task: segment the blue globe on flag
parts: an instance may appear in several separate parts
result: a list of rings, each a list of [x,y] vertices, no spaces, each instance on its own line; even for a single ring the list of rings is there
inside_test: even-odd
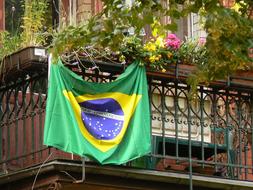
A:
[[[124,113],[119,103],[115,100],[111,98],[104,98],[102,99],[90,100],[79,103],[79,104],[81,108],[81,117],[84,125],[88,132],[95,138],[99,140],[111,140],[117,137],[117,135],[121,132],[124,122]]]

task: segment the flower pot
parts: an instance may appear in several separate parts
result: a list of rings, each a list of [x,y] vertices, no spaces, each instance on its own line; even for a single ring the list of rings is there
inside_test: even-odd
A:
[[[31,72],[37,72],[47,67],[47,56],[45,48],[41,47],[27,47],[25,48],[20,50],[12,54],[5,57],[0,67],[0,75],[1,75],[0,79],[3,81],[15,80],[20,77],[24,76],[30,73]]]
[[[155,79],[158,78],[170,79],[174,80],[175,79],[179,79],[180,81],[184,81],[193,73],[198,69],[195,65],[191,64],[177,63],[179,64],[172,64],[167,67],[165,72],[159,71],[153,71],[147,67],[147,74],[153,78]],[[253,89],[253,70],[249,70],[245,71],[241,70],[239,70],[232,75],[223,79],[218,80],[210,82],[210,86],[216,86],[225,87],[240,88]]]
[[[147,70],[148,75],[155,76],[155,77],[172,78],[181,79],[185,79],[192,73],[196,70],[196,66],[191,64],[183,64],[180,63],[176,64],[172,64],[167,67],[165,72],[159,71],[151,71],[148,67]]]
[[[231,80],[232,84],[237,85],[235,86],[248,87],[253,88],[253,72],[252,70],[244,71],[238,70],[235,74],[231,76]]]

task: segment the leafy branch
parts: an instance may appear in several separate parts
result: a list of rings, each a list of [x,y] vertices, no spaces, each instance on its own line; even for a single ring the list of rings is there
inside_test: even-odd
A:
[[[205,49],[198,52],[198,56],[190,58],[194,62],[198,62],[198,70],[189,80],[192,85],[196,87],[199,83],[203,82],[208,83],[214,80],[226,77],[239,69],[250,69],[252,66],[252,57],[249,56],[249,50],[253,48],[253,27],[252,12],[253,4],[252,0],[243,0],[245,1],[236,0],[234,7],[230,8],[224,7],[222,0],[169,0],[167,5],[163,5],[163,1],[149,0],[135,0],[131,7],[125,6],[121,0],[103,0],[104,6],[103,11],[89,20],[87,25],[77,26],[78,27],[69,26],[56,35],[53,41],[52,48],[53,56],[57,56],[75,49],[79,49],[85,46],[92,46],[93,48],[102,49],[108,48],[113,51],[118,51],[120,50],[124,52],[121,48],[124,41],[129,34],[129,30],[134,31],[134,36],[142,41],[141,30],[148,27],[152,29],[155,38],[165,34],[168,30],[172,31],[176,30],[175,20],[187,16],[191,13],[200,13],[205,19],[205,29],[208,35],[206,40]],[[160,21],[164,16],[168,16],[172,19],[170,23],[163,25]],[[136,47],[131,47],[131,42],[127,44],[133,49],[132,54],[135,57]],[[201,60],[197,61],[200,54]],[[186,48],[187,52],[192,50]],[[184,51],[182,46],[180,51]]]

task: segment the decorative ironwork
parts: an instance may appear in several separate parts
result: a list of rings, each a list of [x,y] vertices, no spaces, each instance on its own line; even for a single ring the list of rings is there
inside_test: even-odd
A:
[[[47,86],[46,73],[42,73],[24,79],[20,79],[5,86],[0,86],[0,95],[1,99],[0,106],[0,144],[1,148],[0,157],[0,164],[5,172],[19,169],[26,166],[33,164],[34,160],[42,156],[42,150],[46,148],[42,145],[44,117],[45,113],[46,93]]]
[[[199,87],[197,99],[190,100],[188,96],[189,92],[189,86],[179,82],[163,81],[151,81],[150,86],[150,98],[152,113],[152,132],[154,140],[153,146],[154,146],[153,156],[160,155],[165,169],[169,167],[174,167],[175,163],[170,161],[170,159],[176,159],[179,166],[182,161],[187,166],[185,162],[189,162],[189,157],[193,159],[194,167],[202,166],[204,171],[204,166],[214,166],[213,174],[242,179],[245,173],[252,175],[252,171],[245,168],[252,168],[252,164],[249,164],[249,154],[252,154],[248,138],[252,136],[247,135],[252,128],[252,92],[245,92],[232,89],[228,89],[224,90],[217,87]],[[161,169],[161,162],[158,167]]]

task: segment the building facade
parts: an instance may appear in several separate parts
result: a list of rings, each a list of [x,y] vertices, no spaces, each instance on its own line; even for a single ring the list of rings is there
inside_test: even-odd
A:
[[[21,51],[19,59],[8,57],[4,60],[12,66],[5,75],[0,77],[0,189],[16,189],[20,190],[31,189],[92,189],[111,190],[146,189],[150,190],[161,189],[192,189],[196,190],[229,189],[240,189],[245,190],[253,188],[252,146],[253,112],[253,82],[251,73],[236,76],[232,76],[229,81],[216,81],[208,87],[202,86],[198,87],[198,96],[196,101],[190,101],[188,95],[190,87],[186,84],[186,78],[194,68],[188,65],[173,65],[168,74],[148,72],[149,97],[151,110],[152,152],[146,156],[119,166],[111,165],[101,165],[89,159],[63,152],[52,147],[43,146],[43,133],[47,95],[47,60],[42,48],[35,47],[28,53]],[[102,2],[98,0],[50,0],[53,9],[52,14],[52,24],[61,27],[65,24],[77,24],[85,21],[91,16],[102,10]],[[112,81],[125,70],[123,66],[101,62],[97,62],[102,72],[84,70],[78,73],[87,81],[99,82]],[[177,22],[182,26],[178,36],[202,37],[206,35],[202,29],[199,20],[199,16],[194,14]],[[4,29],[5,15],[6,11],[4,1],[0,1],[0,26]],[[32,59],[26,60],[24,65],[21,58],[32,54]],[[68,68],[76,72],[79,68],[73,65]],[[128,0],[126,4],[131,5],[132,1]]]

